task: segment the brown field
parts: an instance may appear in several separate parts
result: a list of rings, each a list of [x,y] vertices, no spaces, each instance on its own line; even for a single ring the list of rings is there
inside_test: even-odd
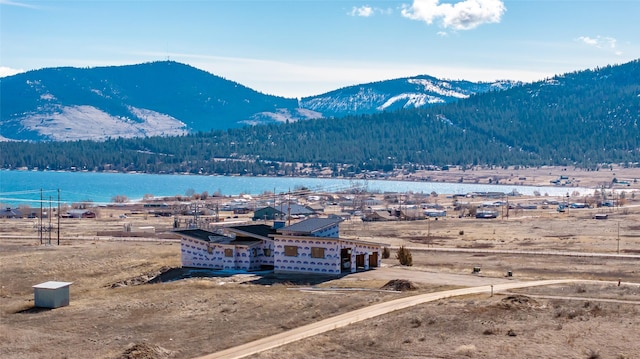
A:
[[[483,294],[442,300],[387,314],[259,354],[254,358],[425,358],[640,358],[640,290],[639,257],[560,256],[533,252],[568,252],[640,255],[640,208],[631,197],[623,207],[602,209],[573,209],[561,214],[551,208],[511,211],[509,217],[486,220],[457,217],[452,210],[446,218],[405,222],[365,223],[355,220],[342,223],[340,236],[411,247],[414,266],[401,268],[393,257],[384,260],[382,268],[338,278],[281,276],[260,273],[184,279],[161,283],[145,284],[156,275],[181,265],[179,243],[168,239],[173,219],[140,215],[118,218],[125,209],[98,209],[98,219],[62,219],[60,246],[54,232],[51,245],[41,245],[33,219],[0,221],[0,358],[190,358],[210,353],[379,302],[420,293],[520,280],[572,278],[612,281],[604,284],[576,284],[522,289],[508,293]],[[51,310],[33,308],[33,285],[50,280],[71,281],[71,305]],[[156,234],[125,237],[97,236],[98,232],[122,230],[127,223],[136,228],[154,226]],[[391,292],[378,290],[391,279],[404,279],[416,284],[416,291]],[[609,213],[608,220],[592,220],[594,213]],[[583,176],[581,184],[594,180],[589,173],[574,173]],[[451,200],[440,194],[438,202],[448,207]],[[475,250],[471,252],[440,251],[446,248]],[[300,290],[309,286],[324,287],[323,291]],[[358,291],[330,290],[337,287],[363,289]],[[514,253],[492,253],[497,250],[526,251]],[[526,202],[541,202],[543,198],[525,198]],[[473,267],[481,267],[480,274],[471,274]],[[619,178],[634,179],[634,172]]]
[[[467,169],[453,167],[446,171],[420,171],[414,174],[405,174],[397,176],[397,179],[410,180],[422,180],[426,179],[435,182],[489,183],[511,185],[544,186],[549,186],[551,181],[557,179],[561,176],[566,176],[571,182],[567,187],[599,188],[610,185],[614,179],[630,182],[631,188],[636,189],[640,188],[639,184],[633,180],[640,179],[640,168],[627,168],[614,165],[600,167],[595,170],[590,170],[568,166],[564,167],[552,167],[548,166],[534,167],[511,167],[507,169],[496,167],[479,166]],[[619,186],[622,188],[627,186]]]

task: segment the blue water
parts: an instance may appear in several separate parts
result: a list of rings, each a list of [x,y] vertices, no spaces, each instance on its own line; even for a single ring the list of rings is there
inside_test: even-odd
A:
[[[26,171],[0,171],[0,202],[5,206],[39,203],[41,196],[45,201],[57,199],[59,189],[61,202],[68,203],[91,201],[97,204],[112,203],[115,196],[125,196],[131,200],[141,199],[147,194],[151,194],[155,197],[182,196],[190,194],[207,192],[211,195],[217,192],[223,196],[245,194],[256,195],[268,192],[284,193],[305,187],[315,191],[334,191],[346,190],[355,186],[363,187],[372,192],[425,193],[453,194],[475,192],[502,192],[506,193],[516,190],[523,195],[532,195],[535,191],[552,196],[564,196],[568,191],[586,193],[591,191],[584,188],[546,187],[477,184],[393,181],[379,180],[353,180],[281,177],[245,177],[136,174],[79,172]]]

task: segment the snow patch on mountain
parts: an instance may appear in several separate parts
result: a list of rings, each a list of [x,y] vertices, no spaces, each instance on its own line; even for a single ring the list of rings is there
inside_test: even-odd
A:
[[[427,104],[445,103],[445,101],[441,98],[425,94],[421,94],[405,93],[392,97],[376,109],[382,112],[392,106],[396,103],[402,101],[406,101],[402,107],[405,108],[412,107],[416,108],[421,107]]]
[[[277,122],[283,123],[287,122],[293,122],[302,120],[322,118],[322,114],[319,112],[302,108],[298,108],[292,111],[288,109],[278,109],[274,112],[261,112],[254,115],[248,120],[241,121],[241,123],[252,125],[257,125],[266,123]]]
[[[407,79],[410,84],[418,85],[423,87],[425,92],[435,93],[442,96],[458,98],[466,98],[470,95],[453,90],[450,83],[438,81],[437,85],[433,81],[426,79]]]
[[[252,117],[250,120],[242,121],[242,123],[250,124],[251,125],[255,125],[266,122],[288,122],[286,121],[292,122],[296,120],[287,109],[279,109],[274,112],[261,112],[254,115]]]
[[[47,113],[29,114],[19,120],[26,129],[38,132],[42,136],[54,141],[95,140],[99,141],[119,137],[126,138],[156,136],[170,136],[183,135],[188,133],[186,124],[170,116],[149,110],[129,107],[132,114],[141,121],[135,121],[125,117],[113,116],[92,106],[57,106]]]
[[[322,113],[308,109],[302,108],[295,109],[300,115],[301,116],[306,119],[318,119],[323,117]]]
[[[498,81],[491,83],[491,89],[494,90],[506,90],[512,88],[516,86],[520,86],[524,83],[520,81],[502,80],[503,81]]]
[[[90,93],[91,92],[101,97],[106,98],[111,98],[111,96],[105,95],[101,90],[97,89],[90,89]]]

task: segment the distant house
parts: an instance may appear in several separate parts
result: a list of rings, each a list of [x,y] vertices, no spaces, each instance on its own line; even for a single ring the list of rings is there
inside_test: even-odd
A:
[[[160,203],[154,202],[152,203],[146,203],[142,206],[146,209],[157,208],[167,208],[170,206],[166,203]]]
[[[570,208],[575,209],[589,208],[589,205],[586,203],[571,203],[569,206]]]
[[[493,219],[498,217],[498,213],[497,211],[483,210],[481,211],[477,211],[475,217],[478,219]]]
[[[0,218],[22,218],[23,216],[22,212],[20,210],[13,208],[8,207],[0,211]]]
[[[250,209],[246,207],[238,207],[233,209],[233,214],[247,214],[251,212],[251,209]]]
[[[71,210],[67,211],[64,215],[61,216],[64,218],[96,218],[96,213],[85,209],[74,209],[76,210]]]
[[[389,221],[394,221],[398,219],[398,218],[390,214],[389,211],[383,210],[381,211],[375,211],[362,216],[362,221],[367,222]]]
[[[268,206],[263,208],[257,209],[254,213],[253,220],[277,220],[286,219],[290,217],[295,218],[302,218],[317,214],[313,209],[297,204],[288,204],[284,203],[279,205],[275,207]]]
[[[252,219],[255,220],[263,220],[267,221],[280,220],[285,219],[285,213],[282,212],[271,206],[268,206],[255,210]]]
[[[311,216],[317,214],[314,210],[308,207],[297,204],[292,203],[288,204],[287,203],[283,203],[275,207],[277,210],[287,215],[291,216],[295,218],[301,218]]]
[[[162,203],[155,202],[151,203],[145,203],[143,206],[144,209],[148,211],[148,213],[155,216],[156,217],[169,217],[173,215],[173,211],[171,207],[166,203]]]
[[[346,221],[351,220],[352,216],[350,213],[332,213],[327,215],[328,218],[341,219],[339,220]]]
[[[397,217],[405,221],[417,220],[421,220],[425,219],[425,215],[421,209],[415,208],[404,208],[401,210],[397,210],[396,213]]]
[[[382,201],[373,197],[371,197],[364,200],[364,205],[369,207],[378,206],[382,205]]]
[[[446,217],[447,213],[446,210],[430,209],[426,209],[428,210],[424,210],[424,215],[428,217]]]
[[[531,210],[539,208],[536,206],[538,205],[530,204],[517,204],[516,208],[521,209]]]

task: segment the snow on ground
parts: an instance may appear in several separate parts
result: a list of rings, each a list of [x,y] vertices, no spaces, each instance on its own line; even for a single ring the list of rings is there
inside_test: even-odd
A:
[[[93,140],[103,140],[120,137],[125,138],[152,136],[182,135],[188,133],[186,124],[170,116],[149,110],[130,107],[131,114],[139,118],[134,120],[128,118],[112,116],[92,106],[60,106],[48,114],[38,114],[28,115],[20,120],[24,127],[56,141]]]
[[[446,82],[441,82],[437,85],[430,80],[420,79],[409,79],[408,81],[409,83],[423,86],[425,91],[435,93],[443,96],[459,98],[466,98],[470,96],[454,90],[450,88],[450,84]]]
[[[409,93],[405,93],[397,96],[392,97],[383,104],[376,109],[380,111],[387,109],[395,103],[399,101],[407,100],[403,107],[406,108],[412,106],[416,108],[423,106],[428,103],[430,104],[439,103],[444,103],[445,101],[441,98],[428,95],[424,94],[415,93],[413,94]]]

